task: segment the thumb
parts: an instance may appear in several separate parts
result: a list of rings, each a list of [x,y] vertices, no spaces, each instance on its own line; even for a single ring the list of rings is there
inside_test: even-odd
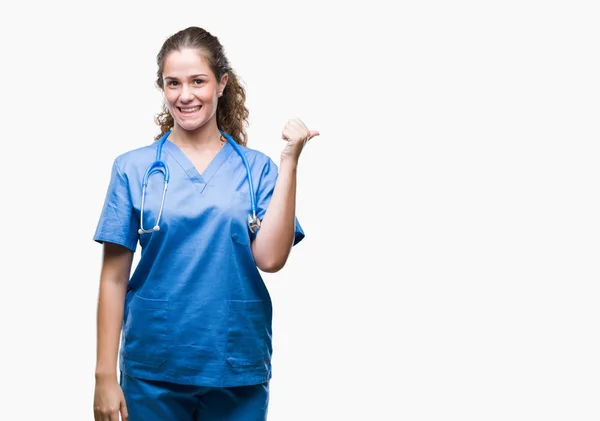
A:
[[[313,130],[310,131],[309,140],[316,136],[318,136],[321,134],[317,131]]]

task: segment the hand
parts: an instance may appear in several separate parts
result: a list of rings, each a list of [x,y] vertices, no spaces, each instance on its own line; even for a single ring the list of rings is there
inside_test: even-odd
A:
[[[321,134],[317,131],[309,130],[303,122],[299,118],[288,120],[282,132],[282,139],[286,140],[287,142],[286,146],[282,152],[281,156],[281,160],[291,160],[297,162],[304,146],[310,139]]]
[[[124,395],[121,388],[116,379],[112,380],[97,380],[94,397],[94,421],[119,421],[119,412],[121,416],[121,420],[125,421],[128,420],[128,415]]]

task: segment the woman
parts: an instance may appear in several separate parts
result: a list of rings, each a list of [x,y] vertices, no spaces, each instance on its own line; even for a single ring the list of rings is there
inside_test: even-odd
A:
[[[293,246],[305,236],[295,214],[297,161],[306,142],[320,133],[309,130],[299,118],[288,121],[281,136],[287,142],[280,156],[279,169],[267,155],[247,147],[244,123],[248,117],[244,90],[230,66],[218,39],[201,28],[190,27],[167,38],[157,57],[157,84],[164,93],[164,111],[156,119],[162,131],[152,144],[124,153],[115,159],[106,199],[94,238],[104,247],[99,294],[96,380],[94,411],[96,421],[125,419],[150,421],[155,420],[266,420],[271,372],[271,300],[258,270],[275,273],[284,266]],[[138,241],[142,249],[140,260],[130,278],[133,257]],[[117,377],[117,353],[120,373]]]

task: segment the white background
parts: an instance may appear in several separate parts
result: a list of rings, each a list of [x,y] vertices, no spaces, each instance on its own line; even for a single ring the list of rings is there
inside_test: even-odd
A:
[[[219,37],[232,64],[246,86],[250,113],[249,144],[277,160],[282,147],[281,130],[288,118],[297,117],[322,134],[304,149],[298,176],[298,215],[307,234],[282,272],[264,276],[274,300],[274,362],[269,420],[545,420],[599,420],[600,367],[598,255],[600,251],[599,148],[600,75],[598,12],[591,1],[520,1],[455,1],[389,2],[144,2],[144,7],[126,2],[26,2],[3,7],[0,25],[2,49],[2,175],[1,354],[2,418],[33,420],[92,420],[95,354],[95,314],[102,247],[92,241],[115,155],[151,142],[157,131],[152,119],[160,108],[160,95],[154,86],[156,54],[165,38],[190,25],[202,26]]]

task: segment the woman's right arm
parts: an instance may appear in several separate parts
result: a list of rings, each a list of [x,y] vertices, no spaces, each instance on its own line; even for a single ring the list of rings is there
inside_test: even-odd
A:
[[[100,279],[99,295],[97,313],[97,356],[95,376],[96,380],[96,388],[94,410],[97,420],[120,411],[126,413],[125,404],[119,385],[117,375],[117,361],[126,292],[134,254],[131,250],[116,244],[105,242],[103,249],[103,260]]]

